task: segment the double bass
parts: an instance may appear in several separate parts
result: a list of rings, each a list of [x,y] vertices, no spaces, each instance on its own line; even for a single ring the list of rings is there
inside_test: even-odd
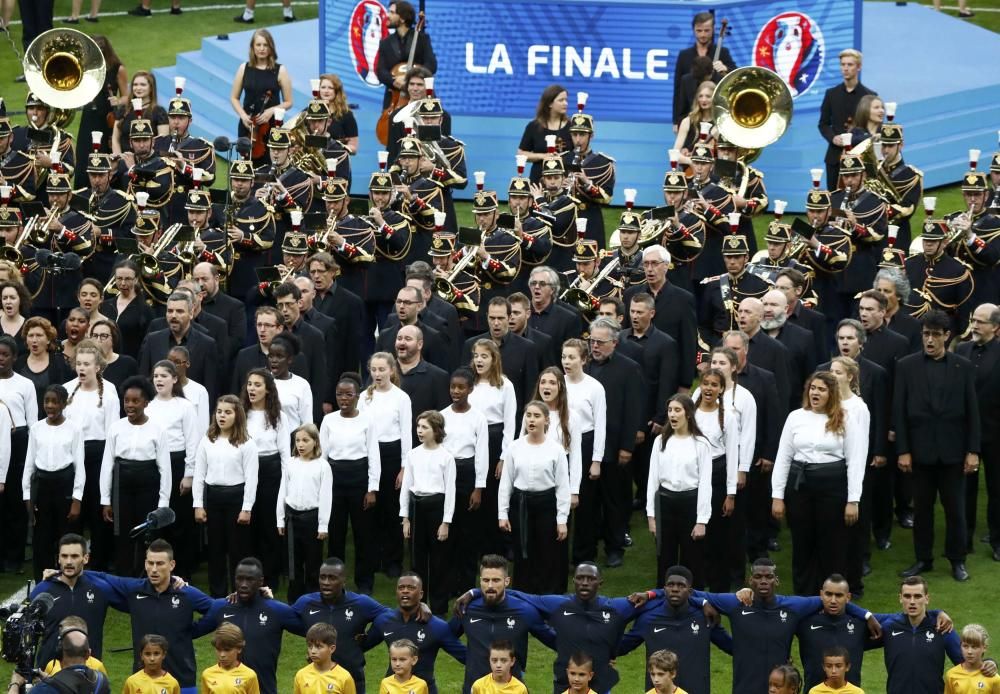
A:
[[[376,135],[379,142],[383,145],[387,145],[391,118],[391,114],[397,109],[409,104],[409,95],[392,85],[389,106],[383,111],[376,125]],[[391,73],[394,84],[396,79],[405,77],[415,67],[423,67],[414,63],[416,49],[421,31],[425,31],[425,14],[421,9],[413,32],[413,36],[407,61],[398,63],[392,68]]]

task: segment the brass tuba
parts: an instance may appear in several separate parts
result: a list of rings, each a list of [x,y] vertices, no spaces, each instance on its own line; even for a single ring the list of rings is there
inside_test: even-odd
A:
[[[149,280],[154,278],[159,274],[160,270],[159,262],[158,258],[160,254],[170,248],[184,225],[179,223],[176,223],[167,228],[162,234],[160,238],[148,253],[139,253],[135,260],[140,268],[140,275],[142,279]]]
[[[880,197],[892,204],[898,204],[901,198],[897,188],[885,170],[880,164],[874,152],[874,142],[872,138],[867,138],[849,150],[849,154],[859,157],[863,163],[866,175],[866,187]]]
[[[22,67],[29,90],[50,107],[46,125],[65,127],[72,119],[77,109],[91,102],[103,88],[106,74],[106,62],[99,46],[92,38],[77,30],[60,28],[49,30],[37,36],[27,48],[22,63]]]
[[[783,135],[791,121],[793,109],[792,94],[786,83],[773,71],[759,67],[744,67],[732,71],[725,75],[716,87],[713,95],[714,123],[721,136],[738,147],[752,152],[744,154],[744,162],[752,161],[747,154],[758,155],[751,150],[760,150],[776,141]]]
[[[479,309],[479,301],[481,294],[481,289],[478,282],[473,279],[473,283],[466,292],[458,288],[455,283],[459,277],[476,259],[476,252],[480,246],[467,248],[464,255],[456,264],[447,277],[436,277],[433,282],[434,290],[440,298],[455,306],[459,310],[470,313],[477,313]]]
[[[309,134],[305,119],[306,110],[303,109],[290,120],[285,126],[289,133],[291,144],[291,160],[294,165],[308,174],[314,174],[325,177],[327,172],[325,157],[322,148],[306,146],[306,138]]]

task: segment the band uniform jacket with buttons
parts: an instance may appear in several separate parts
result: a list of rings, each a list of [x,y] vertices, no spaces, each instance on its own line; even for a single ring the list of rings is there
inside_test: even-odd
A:
[[[577,217],[585,217],[588,221],[585,238],[596,240],[600,248],[604,248],[606,241],[604,230],[603,208],[610,204],[614,196],[615,176],[615,160],[605,153],[590,151],[584,155],[580,163],[581,173],[589,179],[591,186],[583,187],[578,180],[571,193],[577,201]]]
[[[883,161],[882,169],[891,181],[898,195],[896,199],[889,201],[887,208],[888,222],[898,226],[898,231],[896,244],[899,248],[908,249],[912,240],[910,220],[920,204],[923,194],[923,172],[905,162],[901,156],[891,163]]]
[[[96,249],[82,266],[86,276],[95,277],[104,284],[111,278],[114,263],[118,258],[116,247],[116,240],[124,238],[132,240],[131,228],[135,225],[136,209],[124,192],[110,187],[104,194],[91,193],[88,199],[87,212],[93,221]]]
[[[852,257],[843,272],[841,292],[853,295],[871,288],[871,283],[877,272],[888,229],[887,207],[886,202],[872,192],[863,187],[857,191],[852,191],[851,198],[845,200],[846,190],[840,189],[833,192],[831,196],[831,207],[835,212],[845,205],[854,213],[857,223],[848,229],[848,234],[851,238],[854,246]]]
[[[413,234],[410,250],[406,257],[406,265],[418,260],[426,260],[429,254],[433,233],[435,229],[434,212],[445,212],[444,192],[441,183],[418,174],[411,178],[400,172],[400,182],[408,187],[412,196],[409,203],[400,195],[392,207],[406,216],[412,221]]]
[[[968,321],[968,316],[973,308],[969,301],[974,291],[974,282],[970,268],[949,255],[942,253],[932,260],[928,260],[922,253],[907,258],[904,265],[906,275],[913,288],[924,301],[923,305],[911,309],[911,314],[919,318],[926,310],[933,309],[941,310],[948,314],[951,322],[951,332],[953,337],[960,335]]]
[[[228,278],[228,292],[237,297],[246,297],[252,290],[256,291],[258,280],[256,273],[256,268],[277,265],[282,259],[279,250],[273,246],[277,234],[275,210],[270,206],[252,196],[241,203],[232,199],[230,203],[232,222],[243,234],[242,240],[233,242],[233,266]]]
[[[760,298],[772,288],[768,282],[745,268],[738,276],[734,277],[726,273],[705,282],[702,297],[701,314],[699,324],[703,328],[702,335],[703,339],[710,344],[716,344],[725,331],[739,329],[737,318],[738,306],[743,299],[753,297]]]
[[[994,303],[1000,300],[1000,278],[998,274],[997,266],[1000,261],[1000,217],[986,211],[975,216],[972,221],[972,232],[976,234],[977,241],[969,245],[966,235],[962,234],[949,244],[949,252],[971,269],[974,289],[969,301],[972,307],[985,303]],[[953,213],[945,217],[946,221],[950,222],[961,213]],[[964,323],[960,328],[965,329]]]
[[[552,249],[548,264],[559,273],[573,268],[572,253],[577,241],[576,222],[578,211],[578,201],[564,191],[560,191],[554,195],[546,194],[542,197],[535,200],[536,204],[543,207],[553,218],[551,225]]]

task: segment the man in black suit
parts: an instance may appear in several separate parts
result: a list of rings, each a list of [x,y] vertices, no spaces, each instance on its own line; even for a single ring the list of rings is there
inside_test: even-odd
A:
[[[202,311],[223,319],[226,323],[228,330],[228,360],[231,360],[243,345],[247,334],[247,315],[245,305],[239,300],[221,291],[219,270],[218,266],[208,262],[200,262],[193,269],[192,278],[201,285],[204,295],[201,302]]]
[[[694,45],[684,49],[678,54],[674,71],[673,118],[673,132],[677,132],[680,122],[687,113],[678,113],[678,108],[683,101],[681,91],[682,78],[691,72],[694,60],[697,56],[706,56],[713,60],[714,73],[710,78],[716,83],[731,70],[735,69],[736,65],[726,47],[721,47],[718,60],[714,60],[716,48],[715,39],[715,14],[706,11],[695,14],[692,20],[692,26],[695,39]]]
[[[838,187],[839,162],[842,153],[852,146],[851,131],[853,120],[858,103],[863,96],[876,93],[859,82],[859,74],[862,64],[862,55],[860,51],[848,48],[841,51],[839,55],[842,83],[827,90],[822,101],[818,127],[821,134],[828,143],[825,161],[827,172],[827,186],[831,191]]]
[[[324,412],[328,413],[327,405],[336,402],[335,397],[336,383],[340,376],[345,371],[343,367],[345,350],[344,337],[341,331],[337,330],[337,324],[335,319],[316,310],[314,303],[316,294],[314,284],[310,278],[302,276],[294,278],[294,283],[301,293],[299,304],[302,320],[322,333],[326,347],[326,356],[327,372],[329,376],[330,388],[323,404]]]
[[[956,348],[956,353],[970,360],[976,371],[975,383],[978,400],[982,437],[982,447],[981,458],[984,464],[987,490],[987,523],[994,561],[1000,561],[1000,436],[996,431],[1000,418],[1000,337],[1000,309],[994,304],[982,304],[976,308],[971,317],[972,340],[961,344]],[[966,480],[966,509],[969,551],[971,551],[976,522],[978,489],[978,473],[972,473]]]
[[[792,369],[790,352],[784,345],[764,332],[760,326],[763,315],[763,305],[759,298],[751,297],[742,300],[739,304],[737,316],[740,330],[749,336],[748,361],[769,371],[775,376],[779,397],[784,407],[795,403],[796,399],[792,397],[792,390],[790,373]],[[797,407],[802,405],[799,398]],[[801,398],[801,389],[798,394]]]
[[[462,343],[462,334],[459,315],[455,306],[441,298],[433,290],[433,283],[434,275],[431,267],[426,261],[415,261],[406,268],[405,283],[410,286],[415,286],[421,290],[426,307],[425,314],[432,314],[442,319],[447,327],[438,330],[446,335],[450,343],[457,351]],[[437,330],[437,325],[428,321]]]
[[[555,270],[547,266],[534,267],[529,276],[529,289],[531,293],[531,312],[527,322],[529,326],[548,335],[561,352],[561,346],[567,339],[579,337],[581,332],[580,316],[574,311],[557,300],[560,289],[559,275]]]
[[[893,412],[899,468],[913,475],[914,519],[913,537],[916,562],[903,572],[903,576],[923,575],[933,568],[934,504],[939,494],[944,509],[946,530],[945,555],[951,562],[953,579],[967,581],[970,575],[966,569],[965,475],[978,473],[981,444],[981,428],[975,382],[976,368],[965,358],[947,351],[951,320],[943,311],[932,310],[923,315],[923,352],[907,356],[898,361],[893,402]]]
[[[376,350],[394,353],[396,336],[402,326],[415,326],[421,330],[423,338],[423,354],[428,361],[447,372],[452,368],[448,347],[439,333],[419,318],[419,314],[424,304],[421,292],[414,287],[404,286],[398,292],[395,304],[396,312],[395,321],[391,317],[387,324],[381,327],[376,343]]]
[[[785,294],[788,303],[787,314],[787,322],[806,329],[812,334],[815,347],[815,356],[818,361],[822,361],[830,355],[831,345],[827,337],[826,316],[803,303],[802,297],[806,287],[806,279],[802,272],[794,268],[783,268],[778,273],[775,280],[775,288]]]
[[[398,0],[389,4],[387,22],[389,27],[396,30],[380,41],[375,69],[378,80],[386,87],[383,103],[383,109],[390,105],[393,88],[399,90],[404,87],[405,75],[394,77],[392,71],[395,66],[401,63],[407,64],[411,51],[411,44],[416,40],[416,47],[414,53],[414,64],[421,66],[431,74],[436,72],[437,64],[430,37],[426,32],[415,32],[415,28],[417,18],[413,6],[404,0]]]
[[[601,297],[597,315],[612,319],[621,327],[629,325],[624,316],[624,303],[616,295]],[[641,365],[642,355],[642,348],[636,343],[621,339],[616,348],[617,353],[630,359]]]
[[[885,296],[887,301],[887,306],[885,314],[885,322],[888,328],[906,338],[909,344],[909,353],[921,351],[921,322],[904,310],[902,305],[908,302],[911,291],[911,285],[905,273],[901,268],[891,267],[882,267],[876,275],[873,284],[873,289]]]
[[[362,367],[361,360],[362,318],[365,314],[361,298],[337,284],[336,279],[340,267],[329,253],[321,252],[310,257],[307,265],[309,275],[313,282],[316,292],[314,307],[320,312],[335,319],[338,331],[342,333],[345,350],[343,356],[343,371],[360,371]]]
[[[527,295],[520,292],[516,292],[507,297],[510,308],[509,326],[512,333],[529,341],[534,345],[539,359],[539,371],[550,366],[559,366],[561,362],[561,344],[557,344],[550,336],[532,327],[528,323],[531,312],[531,303]]]
[[[174,290],[186,292],[192,297],[192,328],[211,337],[216,343],[220,350],[217,356],[220,366],[224,373],[229,369],[230,357],[228,348],[229,340],[228,327],[223,319],[202,310],[202,301],[205,296],[200,284],[194,280],[180,280]],[[164,316],[152,320],[147,329],[147,333],[165,329],[168,325]],[[220,380],[219,385],[223,385]]]
[[[679,355],[678,388],[679,392],[688,392],[695,378],[697,353],[697,318],[694,296],[689,292],[672,284],[666,277],[672,256],[663,245],[656,244],[643,249],[642,266],[645,278],[644,283],[631,286],[624,295],[626,317],[631,316],[630,304],[633,297],[640,293],[647,293],[655,299],[655,310],[653,323],[657,329],[672,337],[678,345]]]
[[[449,391],[450,375],[442,369],[424,360],[422,356],[423,338],[421,329],[414,325],[407,325],[399,328],[394,340],[394,352],[397,358],[402,376],[400,386],[410,397],[413,420],[411,429],[413,433],[413,446],[420,445],[416,435],[416,418],[425,410],[442,410],[450,404],[450,395]]]
[[[298,338],[308,366],[308,375],[305,379],[310,383],[313,399],[315,421],[321,421],[325,413],[333,411],[335,398],[331,398],[329,385],[330,379],[327,361],[328,349],[324,335],[321,331],[304,320],[301,312],[300,303],[302,295],[297,285],[291,282],[284,282],[276,287],[273,292],[276,307],[284,319],[285,330],[293,334]]]
[[[255,343],[240,350],[236,357],[229,389],[230,393],[240,393],[246,381],[247,374],[254,368],[268,368],[267,356],[271,340],[285,329],[284,320],[276,308],[269,306],[262,306],[257,309],[255,316],[255,328],[257,339]],[[308,364],[305,354],[300,351],[293,359],[290,371],[300,377],[308,379]]]
[[[139,370],[142,375],[151,375],[152,368],[158,361],[166,359],[171,348],[179,345],[187,347],[190,356],[191,365],[188,372],[188,376],[205,387],[209,394],[210,401],[214,403],[219,394],[218,375],[220,367],[219,352],[216,341],[212,337],[193,328],[193,300],[189,291],[176,291],[169,296],[166,306],[166,328],[148,333],[142,343],[140,350]]]
[[[581,484],[581,496],[585,487],[597,486],[603,512],[605,553],[608,567],[620,567],[623,562],[628,520],[632,506],[632,477],[630,468],[638,434],[642,431],[643,400],[633,395],[645,388],[641,369],[637,363],[615,352],[620,336],[620,328],[616,322],[606,317],[599,317],[590,324],[590,339],[591,359],[585,367],[585,372],[600,382],[605,390],[607,410],[605,447],[600,479],[596,481],[584,480]],[[584,554],[596,556],[596,537]]]
[[[776,288],[765,293],[761,300],[763,315],[760,322],[761,329],[786,347],[793,361],[789,365],[789,411],[800,407],[803,389],[806,379],[814,372],[817,361],[813,336],[803,328],[787,321],[787,299],[784,293]]]

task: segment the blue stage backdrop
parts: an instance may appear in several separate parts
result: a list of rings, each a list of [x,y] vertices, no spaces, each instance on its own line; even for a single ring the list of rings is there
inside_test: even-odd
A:
[[[765,171],[771,196],[791,200],[794,209],[808,186],[808,168],[821,165],[825,145],[815,128],[824,91],[840,81],[838,52],[861,43],[861,0],[749,0],[725,2],[689,2],[590,0],[563,1],[511,0],[501,3],[476,0],[426,0],[427,28],[439,61],[435,90],[454,119],[454,136],[465,141],[469,168],[488,171],[487,186],[503,189],[514,168],[514,154],[525,123],[532,118],[540,92],[554,82],[567,88],[572,106],[577,90],[590,93],[587,111],[596,118],[595,148],[613,156],[618,162],[616,202],[622,203],[621,189],[632,187],[639,189],[638,205],[656,205],[662,198],[660,185],[674,137],[670,127],[676,56],[693,42],[691,19],[695,12],[708,9],[729,20],[731,31],[724,42],[738,65],[760,65],[773,69],[787,81],[795,94],[793,125],[781,141],[766,150],[757,164]],[[379,39],[387,34],[386,7],[375,0],[322,0],[320,24],[321,69],[341,75],[350,101],[358,105],[356,114],[365,144],[354,167],[360,173],[375,165],[374,128],[381,108],[383,89],[373,74]],[[355,192],[362,192],[367,176],[355,176]]]

